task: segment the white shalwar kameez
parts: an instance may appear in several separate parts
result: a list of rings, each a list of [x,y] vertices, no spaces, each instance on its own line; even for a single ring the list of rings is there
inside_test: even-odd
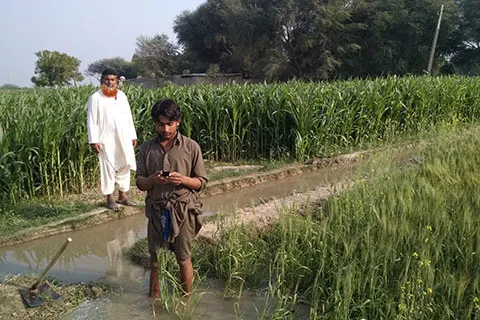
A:
[[[125,192],[129,190],[130,186],[130,170],[136,170],[136,164],[134,151],[132,140],[137,139],[131,111],[126,94],[119,90],[116,97],[108,97],[103,94],[102,90],[99,90],[90,97],[88,104],[87,117],[87,122],[88,140],[89,144],[99,143],[102,149],[98,155],[100,164],[101,182],[101,191],[103,195],[108,195],[113,193],[115,189],[115,183],[119,184],[119,190]]]

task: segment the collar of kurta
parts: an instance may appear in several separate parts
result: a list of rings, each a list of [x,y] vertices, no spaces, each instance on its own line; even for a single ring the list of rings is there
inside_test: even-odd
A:
[[[177,136],[176,134],[175,142],[174,144],[178,146],[181,142],[183,138],[183,135],[179,132],[177,130]],[[159,136],[157,134],[157,139],[156,139],[159,144],[161,144],[161,141]]]

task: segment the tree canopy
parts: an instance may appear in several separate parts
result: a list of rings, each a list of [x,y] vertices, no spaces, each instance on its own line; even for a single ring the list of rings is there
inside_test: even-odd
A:
[[[476,0],[462,0],[458,2],[460,10],[460,21],[457,30],[457,45],[451,54],[453,54],[452,61],[458,72],[464,74],[480,74],[480,1]]]
[[[112,69],[116,71],[120,76],[124,76],[127,79],[134,79],[138,76],[138,71],[132,62],[129,62],[124,59],[120,57],[115,57],[113,58],[107,58],[96,61],[90,64],[87,69],[87,73],[90,75],[99,77],[105,69]]]
[[[238,72],[266,79],[281,79],[298,78],[315,80],[339,78],[378,76],[393,74],[423,74],[426,69],[441,5],[444,9],[435,57],[436,73],[445,65],[454,62],[468,61],[469,65],[479,57],[480,29],[480,6],[477,0],[265,0],[208,0],[194,11],[185,11],[176,18],[174,26],[179,42],[190,58],[208,65],[218,64],[222,72]]]
[[[144,36],[138,36],[136,43],[137,47],[134,55],[132,59],[133,64],[137,69],[140,75],[150,77],[157,79],[167,74],[170,74],[175,68],[175,60],[179,52],[178,46],[170,42],[168,38],[164,33],[160,35],[156,35],[152,37]]]
[[[35,65],[34,75],[31,79],[35,86],[40,87],[49,87],[70,85],[78,81],[82,81],[84,78],[78,69],[80,65],[80,60],[67,54],[56,51],[43,50],[35,53],[38,58]]]
[[[97,74],[108,66],[131,78],[137,75],[159,79],[165,75],[175,73],[205,72],[240,73],[244,76],[275,81],[295,78],[307,80],[320,80],[374,77],[391,75],[422,74],[426,71],[441,7],[445,5],[435,50],[433,74],[444,73],[480,74],[480,1],[476,0],[207,0],[194,11],[185,11],[176,17],[173,28],[177,36],[178,44],[171,43],[166,35],[158,34],[152,37],[142,36],[137,37],[135,54],[130,62],[117,58],[99,60],[89,66],[89,72]]]

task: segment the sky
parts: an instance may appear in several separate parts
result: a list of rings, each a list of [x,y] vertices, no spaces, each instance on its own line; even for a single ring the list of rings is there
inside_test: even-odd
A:
[[[33,87],[30,79],[34,74],[36,59],[35,52],[43,50],[58,51],[78,58],[81,62],[79,70],[83,74],[91,62],[107,58],[121,57],[130,62],[136,47],[136,38],[141,35],[151,37],[157,34],[166,34],[171,41],[177,41],[172,27],[176,16],[186,10],[193,11],[208,0],[121,0],[109,1],[85,0],[0,0],[0,43],[2,48],[0,52],[0,86],[7,83],[23,87]],[[86,77],[83,84],[96,83],[94,79]]]

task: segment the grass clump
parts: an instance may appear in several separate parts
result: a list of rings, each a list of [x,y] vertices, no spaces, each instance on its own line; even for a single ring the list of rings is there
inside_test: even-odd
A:
[[[281,314],[293,318],[295,307],[300,301],[310,306],[310,319],[460,319],[480,317],[480,292],[478,283],[480,272],[480,197],[478,193],[480,173],[480,155],[476,152],[480,147],[478,129],[458,135],[447,136],[433,145],[427,146],[424,152],[413,161],[400,166],[385,157],[372,162],[368,179],[359,179],[355,187],[331,198],[322,206],[310,211],[285,210],[280,221],[267,230],[257,234],[254,226],[240,226],[224,231],[215,245],[202,247],[196,264],[201,272],[225,279],[227,293],[234,291],[240,294],[246,287],[263,290],[267,299],[264,309],[258,312],[263,319],[277,318]]]

